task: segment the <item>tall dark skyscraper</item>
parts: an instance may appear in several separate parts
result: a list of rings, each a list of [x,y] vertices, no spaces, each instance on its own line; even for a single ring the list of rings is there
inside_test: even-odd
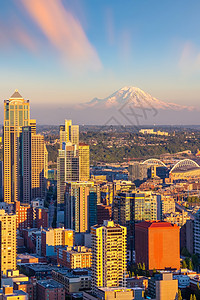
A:
[[[31,199],[31,148],[31,126],[27,126],[22,128],[22,132],[20,138],[20,202],[25,203],[30,203]]]

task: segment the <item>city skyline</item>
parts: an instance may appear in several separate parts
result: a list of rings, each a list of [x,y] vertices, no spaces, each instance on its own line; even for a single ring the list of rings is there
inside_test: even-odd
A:
[[[199,108],[199,46],[198,35],[199,22],[198,13],[200,6],[198,1],[189,2],[183,1],[159,3],[160,1],[123,1],[113,2],[89,3],[85,1],[48,1],[48,7],[45,0],[41,1],[12,0],[2,3],[0,36],[2,41],[1,54],[1,93],[2,101],[10,96],[17,87],[25,98],[30,100],[35,111],[35,116],[41,125],[41,118],[37,112],[39,104],[48,105],[49,111],[53,111],[56,105],[66,109],[70,105],[89,101],[95,97],[104,98],[124,86],[136,86],[151,94],[158,99],[183,105],[191,104]],[[56,18],[60,22],[55,22]]]
[[[84,0],[7,0],[0,3],[0,61],[1,65],[0,86],[1,93],[0,112],[0,206],[0,299],[37,300],[146,300],[200,300],[200,128],[199,115],[200,111],[199,96],[200,62],[199,19],[200,3],[196,0],[190,3],[186,0],[169,1],[149,0],[88,1]]]

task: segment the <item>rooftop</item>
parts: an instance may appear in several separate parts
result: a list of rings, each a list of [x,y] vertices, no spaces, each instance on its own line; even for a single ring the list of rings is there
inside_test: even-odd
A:
[[[90,276],[90,271],[87,269],[79,269],[71,270],[67,268],[58,268],[53,270],[56,271],[54,272],[60,273],[60,274],[69,278],[77,278],[81,276]]]
[[[120,287],[102,287],[104,288],[100,288],[98,289],[105,292],[108,291],[115,291],[120,292],[118,291],[125,292],[133,290],[143,290],[143,288],[137,287],[132,288]]]
[[[16,89],[12,96],[11,95],[10,99],[23,99],[23,98],[20,94],[17,89]]]
[[[136,227],[149,228],[149,227],[153,228],[157,228],[162,227],[162,228],[179,227],[175,224],[172,224],[168,222],[160,221],[144,221],[140,223],[138,223],[137,222]]]
[[[39,279],[38,284],[41,285],[46,288],[51,289],[60,288],[64,288],[64,286],[56,281],[52,279],[48,279],[50,280],[40,280]]]

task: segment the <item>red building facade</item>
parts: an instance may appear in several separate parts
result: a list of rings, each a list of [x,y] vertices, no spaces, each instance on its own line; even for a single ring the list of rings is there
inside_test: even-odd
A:
[[[136,263],[145,263],[146,268],[150,270],[157,269],[157,270],[172,269],[180,269],[180,238],[179,227],[175,224],[173,225],[167,222],[157,221],[145,221],[135,225],[135,243],[136,259]]]

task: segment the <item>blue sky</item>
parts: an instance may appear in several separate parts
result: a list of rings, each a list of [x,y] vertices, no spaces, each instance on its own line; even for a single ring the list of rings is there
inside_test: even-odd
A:
[[[50,107],[58,104],[67,104],[88,101],[95,97],[104,98],[124,86],[130,85],[138,87],[158,98],[165,101],[199,106],[200,90],[200,20],[199,16],[200,6],[200,0],[169,0],[165,1],[155,0],[103,0],[99,1],[79,0],[9,0],[0,2],[0,64],[1,68],[0,77],[1,100],[8,98],[17,87],[22,95],[30,100],[32,105],[46,104]]]

